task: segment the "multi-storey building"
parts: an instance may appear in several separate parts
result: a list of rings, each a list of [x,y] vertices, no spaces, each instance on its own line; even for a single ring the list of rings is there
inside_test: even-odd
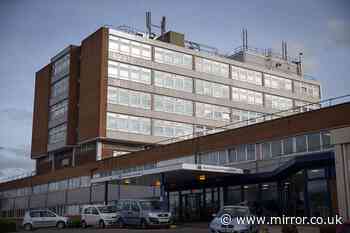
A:
[[[262,54],[247,47],[242,48],[230,56],[202,52],[198,44],[184,40],[184,34],[169,31],[163,37],[151,38],[146,34],[138,33],[128,33],[110,28],[103,27],[82,41],[81,46],[69,46],[51,59],[51,62],[36,74],[35,100],[32,145],[32,158],[37,160],[37,172],[42,173],[68,166],[68,167],[123,154],[142,149],[146,146],[163,142],[167,139],[187,135],[198,134],[203,131],[250,119],[251,124],[260,120],[254,118],[313,103],[320,101],[320,85],[317,81],[304,78],[300,68],[301,64],[272,54]],[[304,107],[280,115],[309,110]],[[311,109],[319,106],[310,104]]]

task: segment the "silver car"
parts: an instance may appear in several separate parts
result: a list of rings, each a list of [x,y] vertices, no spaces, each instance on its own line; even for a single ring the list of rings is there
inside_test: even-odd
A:
[[[254,233],[258,231],[257,225],[253,224],[243,223],[245,224],[238,222],[238,218],[254,216],[250,213],[249,207],[245,206],[223,206],[218,213],[213,215],[214,218],[211,222],[209,226],[211,232],[214,233],[230,232],[239,233]]]
[[[120,216],[117,211],[115,206],[111,205],[90,205],[84,207],[81,214],[81,224],[83,228],[85,228],[89,226],[97,226],[100,228],[104,228],[107,226],[121,226],[123,225],[121,221],[120,220]]]
[[[23,221],[22,225],[24,229],[28,231],[34,229],[34,228],[51,227],[56,227],[60,229],[64,228],[68,223],[68,218],[60,216],[53,212],[49,210],[31,210],[26,212]]]
[[[162,205],[163,203],[158,200],[136,199],[138,200],[119,200],[117,204],[117,208],[120,213],[121,217],[121,221],[122,221],[124,225],[129,225],[138,226],[142,228],[153,227],[169,227],[172,221],[171,222],[172,217],[170,212],[166,211]]]

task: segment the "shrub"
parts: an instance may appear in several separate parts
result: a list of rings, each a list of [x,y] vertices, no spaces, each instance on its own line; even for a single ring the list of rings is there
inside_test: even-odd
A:
[[[81,222],[80,219],[72,219],[70,222],[69,227],[75,228],[79,228],[81,226]]]
[[[1,232],[16,232],[17,230],[16,226],[16,222],[12,220],[6,219],[1,219],[0,217],[0,226]]]

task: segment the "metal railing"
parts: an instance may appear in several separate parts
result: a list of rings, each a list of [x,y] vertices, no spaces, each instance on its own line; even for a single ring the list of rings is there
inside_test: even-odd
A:
[[[185,140],[191,139],[216,133],[228,130],[246,126],[255,124],[291,115],[320,109],[332,106],[343,103],[347,103],[350,102],[350,94],[345,95],[324,100],[314,103],[308,104],[277,112],[273,113],[267,113],[261,116],[227,124],[198,132],[173,138],[171,138],[159,141],[154,144],[150,144],[145,146],[146,149],[177,142]]]

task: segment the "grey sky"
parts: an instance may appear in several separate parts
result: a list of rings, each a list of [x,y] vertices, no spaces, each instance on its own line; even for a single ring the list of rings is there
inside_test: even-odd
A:
[[[248,29],[249,44],[255,47],[280,49],[282,39],[288,42],[290,55],[296,54],[300,51],[304,51],[305,71],[321,81],[323,98],[327,98],[350,93],[350,79],[349,74],[350,60],[348,56],[350,52],[350,0],[299,0],[295,1],[265,0],[248,1],[244,0],[212,1],[181,1],[150,1],[83,0],[79,1],[69,0],[45,1],[33,0],[29,1],[3,0],[0,3],[0,111],[0,147],[6,148],[0,151],[0,172],[7,168],[31,168],[34,164],[27,159],[31,140],[31,129],[35,72],[47,63],[52,56],[69,44],[79,44],[81,40],[103,25],[118,25],[125,24],[144,29],[145,11],[152,10],[152,20],[157,23],[162,15],[167,16],[168,28],[177,31],[185,33],[185,38],[217,47],[223,52],[228,52],[240,45],[240,33],[242,26]],[[10,148],[23,149],[14,156]],[[18,164],[10,161],[22,160]]]

